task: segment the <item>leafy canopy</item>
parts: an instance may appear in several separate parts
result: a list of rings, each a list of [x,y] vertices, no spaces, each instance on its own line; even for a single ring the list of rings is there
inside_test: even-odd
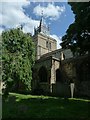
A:
[[[13,29],[6,31],[5,30],[2,34],[2,63],[3,67],[2,65],[3,80],[6,84],[7,87],[10,87],[10,85],[14,85],[18,86],[17,90],[18,88],[19,90],[19,83],[23,83],[25,88],[26,89],[30,90],[31,88],[32,72],[32,68],[34,64],[35,56],[34,43],[33,43],[31,38],[29,34],[26,34],[22,32],[18,27],[17,29]]]
[[[75,22],[69,26],[69,27],[66,32],[66,36],[65,34],[62,38],[62,42],[61,44],[62,48],[69,48],[73,51],[74,55],[75,53],[79,53],[79,55],[86,54],[86,52],[90,52],[90,2],[79,2],[81,3],[77,2],[69,2],[70,5],[72,10],[75,15]]]

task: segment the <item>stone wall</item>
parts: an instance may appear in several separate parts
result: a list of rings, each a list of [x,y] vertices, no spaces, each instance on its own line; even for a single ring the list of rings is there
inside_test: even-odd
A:
[[[81,97],[86,96],[90,97],[90,56],[86,55],[87,56],[83,56],[75,58],[71,58],[60,61],[60,60],[54,57],[50,56],[45,58],[43,57],[37,61],[36,62],[34,69],[33,84],[33,88],[35,89],[37,87],[43,89],[44,93],[50,93],[54,95],[57,95],[65,97],[70,97],[70,83],[72,83],[72,81],[75,85],[74,93],[74,97],[80,96]],[[40,82],[40,78],[38,74],[40,69],[43,65],[46,69],[47,73],[47,82]],[[59,78],[61,80],[57,81],[56,72],[58,69],[60,73]]]
[[[51,84],[56,83],[56,70],[59,69],[60,61],[61,60],[55,59],[53,57],[52,62],[51,75]]]
[[[33,90],[37,88],[44,89],[42,90],[46,93],[50,92],[50,85],[51,73],[52,61],[52,57],[49,57],[45,59],[40,59],[36,61],[33,72],[33,79],[32,86]],[[47,81],[45,82],[40,82],[39,71],[41,67],[45,67],[46,68],[47,76]],[[42,74],[44,74],[43,72]]]
[[[55,84],[56,82],[56,70],[59,69],[60,64],[60,60],[52,57],[51,55],[50,57],[44,58],[37,60],[35,65],[34,68],[35,73],[34,71],[33,73],[33,89],[36,89],[34,88],[39,87],[36,85],[40,85],[38,86],[42,88],[40,89],[43,89],[45,91],[43,92],[52,93],[52,84]],[[40,82],[39,71],[40,70],[42,66],[46,68],[47,74],[47,82]],[[43,78],[44,80],[44,75],[42,76]],[[43,72],[42,74],[44,74]]]
[[[60,69],[62,70],[62,74],[64,81],[65,81],[70,84],[72,82],[76,83],[75,84],[75,94],[73,95],[80,96],[86,96],[90,97],[90,56],[86,55],[88,56],[82,56],[77,58],[69,59],[62,61],[61,62],[61,67]]]

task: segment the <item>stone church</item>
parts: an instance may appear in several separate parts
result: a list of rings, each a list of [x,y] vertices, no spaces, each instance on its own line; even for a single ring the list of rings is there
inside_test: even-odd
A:
[[[77,73],[78,73],[76,68],[77,68],[78,65],[82,66],[83,64],[84,63],[80,61],[86,61],[89,65],[88,61],[89,63],[87,56],[85,56],[81,58],[74,58],[74,57],[70,49],[57,49],[57,41],[53,38],[50,35],[50,31],[49,27],[45,24],[44,25],[43,17],[42,15],[39,26],[40,27],[34,28],[33,42],[34,40],[35,46],[35,51],[36,61],[33,70],[33,71],[32,90],[37,94],[49,94],[63,96],[70,96],[70,83],[72,83],[72,81],[75,85],[75,93],[82,95],[83,92],[85,94],[83,95],[88,95],[90,91],[90,90],[87,89],[87,84],[88,86],[87,79],[85,82],[83,79],[83,83],[80,83],[80,79],[78,82]],[[84,75],[84,77],[86,77],[85,75],[86,73],[88,77],[90,77],[90,75],[88,76],[89,72],[89,70],[87,74],[86,72]],[[89,69],[89,67],[86,68]],[[84,72],[83,69],[82,72]],[[90,81],[89,84],[90,86]],[[84,67],[86,67],[85,65]]]

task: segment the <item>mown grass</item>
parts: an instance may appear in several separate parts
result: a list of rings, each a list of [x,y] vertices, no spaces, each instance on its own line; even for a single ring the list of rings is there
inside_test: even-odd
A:
[[[46,118],[63,118],[67,118],[71,120],[73,118],[75,118],[89,120],[89,116],[90,110],[89,111],[90,105],[90,100],[78,99],[75,98],[71,99],[70,98],[66,99],[57,97],[43,96],[24,95],[21,94],[11,93],[10,92],[8,100],[3,100],[2,109],[2,118],[8,118],[10,119],[15,118],[19,119],[21,118],[25,118],[25,120],[27,120],[27,118],[37,118],[35,119],[41,118],[42,120]]]

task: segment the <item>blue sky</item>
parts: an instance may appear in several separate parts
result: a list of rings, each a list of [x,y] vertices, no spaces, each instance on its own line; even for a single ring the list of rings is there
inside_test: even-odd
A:
[[[27,33],[28,32],[32,33],[33,35],[33,28],[38,26],[40,21],[42,11],[43,9],[43,14],[44,20],[47,25],[49,25],[50,29],[50,33],[51,37],[55,38],[56,39],[58,44],[57,46],[58,48],[60,47],[59,44],[61,41],[61,37],[66,34],[65,33],[70,24],[74,22],[74,15],[72,11],[71,12],[71,7],[69,6],[67,2],[31,2],[28,0],[21,0],[22,2],[15,0],[13,1],[15,2],[11,2],[7,0],[7,2],[0,2],[0,34],[3,30],[8,29],[15,28],[21,25],[21,24],[25,25],[23,27],[23,31]]]

